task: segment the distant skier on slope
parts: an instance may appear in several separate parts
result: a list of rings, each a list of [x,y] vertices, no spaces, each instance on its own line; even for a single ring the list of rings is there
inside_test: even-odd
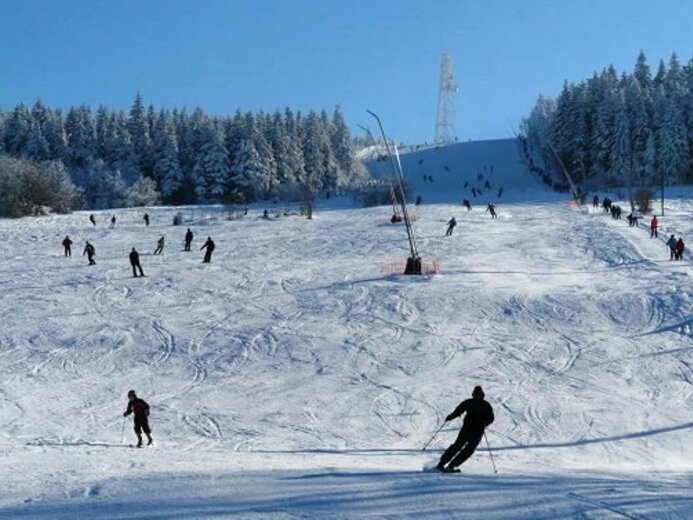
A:
[[[650,224],[651,232],[651,238],[657,238],[658,236],[658,220],[655,214],[652,219]]]
[[[137,277],[137,271],[139,271],[140,276],[143,277],[145,276],[141,267],[139,259],[139,255],[134,246],[129,254],[129,258],[133,273],[133,277]]]
[[[463,199],[463,205],[469,212],[472,208],[470,202],[468,199]]]
[[[676,256],[676,246],[677,242],[674,234],[671,234],[671,235],[667,242],[667,246],[669,247],[670,253],[670,260],[674,260]]]
[[[88,241],[86,241],[85,247],[83,253],[83,257],[86,253],[89,263],[89,265],[95,265],[96,263],[93,258],[94,258],[95,254],[95,249],[93,245]]]
[[[194,236],[190,228],[187,228],[187,231],[185,235],[185,244],[184,251],[191,251],[191,244]]]
[[[94,225],[95,227],[96,223],[96,222],[94,214],[90,214],[89,219],[93,226]]]
[[[64,248],[64,256],[67,257],[71,257],[71,246],[73,242],[72,241],[69,237],[67,234],[62,242],[62,244]]]
[[[490,212],[492,219],[496,219],[497,217],[496,211],[495,210],[495,206],[491,203],[489,202],[487,206],[487,207],[486,211]]]
[[[675,256],[676,260],[682,261],[683,259],[683,254],[685,249],[685,245],[683,240],[680,236],[678,240],[676,243],[676,251]]]
[[[115,228],[116,222],[116,216],[114,215],[112,215],[110,223],[110,228]]]
[[[158,255],[162,253],[164,248],[165,242],[165,238],[163,235],[158,239],[157,244],[157,246],[153,253],[154,255]]]
[[[448,226],[448,228],[444,236],[448,236],[452,235],[454,227],[457,225],[455,218],[456,217],[452,217],[450,221],[447,222]]]
[[[143,220],[145,221],[145,225],[148,226],[149,226],[150,221],[150,217],[149,217],[148,213],[145,212],[143,216]]]
[[[138,439],[137,448],[142,447],[142,437],[141,433],[143,432],[147,435],[148,441],[147,445],[151,445],[153,441],[151,434],[151,430],[148,421],[150,409],[149,405],[142,399],[137,397],[134,390],[130,390],[128,393],[128,405],[126,410],[123,414],[124,417],[134,413],[134,430]]]
[[[494,422],[494,414],[491,405],[484,399],[485,395],[481,386],[476,386],[472,393],[472,399],[468,399],[459,404],[453,412],[445,418],[446,423],[466,413],[463,424],[456,440],[443,454],[437,466],[438,470],[444,472],[456,472],[458,466],[465,462],[474,452],[484,433],[485,428]]]
[[[211,263],[212,254],[215,248],[215,244],[210,236],[207,240],[199,250],[206,249],[203,261],[203,263]]]

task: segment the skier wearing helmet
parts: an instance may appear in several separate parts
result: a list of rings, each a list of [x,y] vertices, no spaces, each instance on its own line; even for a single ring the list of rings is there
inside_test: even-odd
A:
[[[143,399],[138,398],[134,390],[130,390],[128,393],[128,405],[126,410],[123,415],[125,417],[133,413],[134,413],[134,430],[138,439],[137,448],[142,447],[142,430],[147,435],[148,441],[147,445],[151,445],[153,441],[148,421],[149,411],[149,405]]]
[[[462,428],[456,440],[443,454],[437,466],[438,470],[444,472],[459,472],[457,467],[466,461],[474,452],[484,433],[484,429],[494,421],[494,414],[491,405],[483,399],[485,395],[481,386],[476,386],[472,393],[472,398],[463,401],[444,421],[448,422],[466,413]]]

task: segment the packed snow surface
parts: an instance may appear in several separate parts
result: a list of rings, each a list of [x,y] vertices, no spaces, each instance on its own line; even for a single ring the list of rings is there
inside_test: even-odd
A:
[[[389,223],[390,207],[359,209],[344,201],[322,201],[312,221],[298,216],[274,216],[285,208],[269,204],[272,219],[259,219],[263,206],[252,207],[243,219],[227,220],[209,208],[183,209],[184,226],[172,227],[173,208],[149,209],[152,225],[145,228],[141,210],[116,210],[117,227],[107,228],[111,212],[96,213],[97,226],[90,226],[87,213],[0,221],[0,313],[0,518],[494,518],[693,518],[693,305],[690,261],[670,262],[664,242],[592,208],[575,208],[540,188],[521,197],[510,188],[497,204],[498,220],[492,220],[481,204],[468,211],[461,207],[462,186],[451,184],[449,201],[416,207],[415,230],[423,260],[440,259],[441,274],[414,278],[381,271],[409,256],[404,225]],[[477,383],[483,385],[497,418],[487,432],[498,474],[485,441],[457,476],[424,471],[457,435],[459,420],[445,425],[426,451],[421,450],[446,417]],[[131,419],[122,418],[130,388],[149,402],[155,446],[135,450]],[[671,191],[660,233],[693,237],[691,193]],[[132,278],[127,256],[132,247],[139,249],[146,278]],[[217,243],[211,265],[203,264],[199,248],[208,235]],[[86,239],[96,245],[96,266],[89,266],[81,253]],[[73,258],[63,258],[60,243],[65,233],[74,239]],[[187,226],[195,233],[192,252],[181,251]],[[163,255],[152,256],[159,235],[167,236]],[[446,222],[454,215],[459,223],[452,236],[445,237]]]

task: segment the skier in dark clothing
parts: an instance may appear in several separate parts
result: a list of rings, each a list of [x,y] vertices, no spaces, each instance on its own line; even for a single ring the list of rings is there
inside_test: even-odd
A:
[[[473,389],[472,398],[464,401],[444,420],[447,422],[453,420],[466,412],[461,430],[456,440],[443,454],[436,468],[443,472],[457,472],[456,468],[467,460],[473,454],[483,435],[486,427],[493,423],[494,415],[492,407],[484,398],[484,392],[480,385]]]
[[[112,215],[111,219],[111,223],[110,227],[113,228],[115,227],[116,223],[116,216],[114,215]]]
[[[418,195],[415,202],[415,206],[419,206],[421,204],[422,200],[422,199],[421,195]]]
[[[469,212],[472,208],[470,203],[468,199],[464,199],[463,202],[463,206],[467,208],[467,209]]]
[[[133,272],[133,277],[137,277],[137,269],[139,272],[141,277],[145,276],[139,261],[139,255],[134,246],[129,255],[131,265]]]
[[[477,193],[476,188],[472,188],[472,190],[471,190],[474,197],[478,196],[477,195]]]
[[[83,257],[86,253],[89,263],[89,265],[95,265],[96,262],[93,259],[95,255],[95,249],[93,245],[87,241],[83,252]]]
[[[210,263],[211,261],[212,253],[215,249],[215,245],[211,237],[208,237],[207,241],[204,243],[200,250],[207,248],[206,249],[204,257],[203,262],[204,263]]]
[[[184,250],[187,251],[191,251],[191,243],[193,239],[194,236],[189,227],[185,235],[185,245]]]
[[[495,211],[495,207],[493,204],[489,203],[488,203],[487,207],[487,211],[490,212],[492,218],[495,219],[497,218],[497,215]]]
[[[94,215],[92,214],[90,214],[89,219],[91,223],[95,226],[96,225],[96,221]]]
[[[450,221],[447,222],[448,226],[445,236],[449,236],[452,235],[454,227],[457,225],[456,221],[454,217],[452,217]]]
[[[486,180],[484,186],[487,189],[491,189],[491,187],[489,181],[490,180]]]
[[[71,246],[73,242],[71,240],[67,234],[62,242],[62,244],[64,248],[64,256],[67,257],[71,257]]]
[[[149,225],[150,222],[148,213],[145,213],[143,217],[146,226],[150,226]]]
[[[685,245],[683,240],[681,236],[676,243],[676,251],[675,256],[676,260],[682,261],[683,259],[683,254],[685,249]]]
[[[497,195],[498,198],[502,198],[501,197],[503,193],[503,187],[500,187]]]
[[[598,195],[594,195],[593,198],[593,206],[594,208],[598,208],[599,206],[599,197]]]
[[[134,430],[138,439],[137,448],[142,447],[142,432],[146,433],[148,440],[147,445],[151,445],[153,441],[148,421],[150,406],[142,399],[137,397],[134,390],[130,390],[128,393],[128,405],[126,410],[123,415],[125,417],[131,414],[134,414]]]
[[[163,253],[164,246],[165,242],[165,238],[163,235],[158,239],[157,244],[157,246],[153,253],[154,255],[158,255],[162,253]]]
[[[670,260],[674,260],[676,256],[676,246],[677,242],[674,235],[672,234],[668,240],[667,243],[668,248],[669,246],[670,254]]]

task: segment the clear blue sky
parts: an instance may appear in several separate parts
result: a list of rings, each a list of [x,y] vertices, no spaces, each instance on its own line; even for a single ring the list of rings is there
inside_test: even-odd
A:
[[[683,64],[693,56],[693,1],[685,0],[396,0],[0,0],[0,109],[9,110],[19,102],[32,103],[39,98],[51,106],[62,108],[84,103],[128,110],[138,89],[147,104],[167,108],[200,106],[210,114],[228,114],[238,109],[271,111],[289,106],[297,110],[332,108],[339,103],[353,131],[358,123],[374,126],[364,109],[368,108],[382,115],[388,131],[397,141],[418,142],[433,140],[441,53],[448,51],[454,54],[456,79],[460,89],[456,102],[455,125],[461,139],[505,138],[532,107],[539,93],[555,97],[565,80],[578,82],[611,63],[620,71],[632,71],[639,50],[644,49],[654,73],[658,62],[676,52]]]

